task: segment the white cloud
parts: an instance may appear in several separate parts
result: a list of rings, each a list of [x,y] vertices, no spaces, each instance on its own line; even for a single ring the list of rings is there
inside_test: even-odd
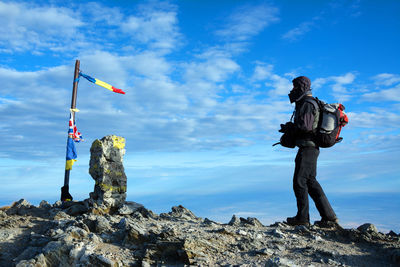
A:
[[[349,84],[353,83],[354,79],[355,79],[355,75],[352,73],[346,73],[345,75],[339,76],[333,76],[330,78],[338,84]]]
[[[373,80],[375,80],[375,84],[377,85],[390,86],[396,83],[399,83],[400,81],[400,75],[396,74],[383,73],[373,77]]]
[[[380,102],[393,101],[400,102],[400,84],[399,84],[392,88],[390,88],[368,93],[366,93],[361,97],[364,99],[368,101],[375,102]]]
[[[355,73],[349,72],[345,74],[340,76],[332,76],[325,78],[318,78],[314,81],[313,81],[311,86],[313,90],[314,89],[317,90],[322,87],[326,84],[332,89],[332,93],[335,99],[341,102],[343,102],[347,101],[352,97],[350,94],[349,86],[353,83],[356,77]]]
[[[286,78],[283,77],[275,74],[274,73],[271,77],[272,83],[272,87],[275,89],[269,93],[271,94],[269,95],[275,96],[273,95],[282,96],[287,95],[292,88],[293,86],[292,82]]]
[[[177,46],[180,36],[177,16],[176,7],[171,5],[163,5],[160,7],[156,7],[152,6],[148,7],[142,6],[142,9],[139,15],[130,16],[121,23],[121,28],[124,33],[130,35],[140,42],[148,44],[151,47],[168,51],[173,49]]]
[[[124,20],[124,16],[119,8],[111,7],[106,6],[96,2],[91,2],[79,5],[79,12],[86,15],[90,21],[97,23],[102,22],[104,26],[119,26],[122,20]],[[96,33],[99,29],[99,27],[96,27]]]
[[[229,76],[239,70],[240,66],[236,62],[232,60],[230,56],[222,51],[218,51],[211,49],[198,56],[203,61],[199,62],[192,62],[184,65],[185,70],[186,68],[185,78],[192,81],[199,80],[214,82],[222,82],[226,80]]]
[[[373,128],[377,129],[381,127],[385,127],[387,131],[389,131],[397,127],[400,123],[400,115],[391,111],[390,108],[385,109],[381,109],[375,108],[375,111],[352,112],[348,112],[347,114],[349,118],[349,126],[359,128]]]
[[[169,52],[177,47],[181,36],[179,32],[176,6],[163,3],[155,4],[150,3],[139,5],[138,11],[133,15],[123,14],[119,8],[111,8],[98,3],[76,5],[74,9],[65,7],[41,6],[33,4],[12,2],[6,3],[0,2],[0,22],[3,26],[0,30],[0,50],[4,52],[11,52],[15,51],[22,52],[29,51],[34,54],[48,53],[50,51],[55,52],[71,53],[80,52],[87,49],[94,50],[107,50],[115,52],[125,50],[136,50],[143,47],[157,50],[159,54]],[[111,42],[106,40],[115,40]],[[101,23],[101,27],[97,26]]]
[[[216,35],[227,38],[232,39],[235,41],[245,41],[254,36],[260,33],[264,28],[268,26],[272,23],[279,21],[278,15],[279,11],[278,8],[263,4],[262,5],[252,6],[247,5],[237,9],[228,19],[227,25],[222,29],[215,32]]]
[[[0,30],[0,45],[3,51],[24,51],[26,50],[41,51],[45,49],[58,49],[65,46],[64,42],[69,42],[77,38],[78,28],[84,25],[82,21],[74,15],[73,11],[66,8],[44,7],[37,6],[21,3],[8,3],[0,2],[0,22],[2,26]]]
[[[290,79],[284,77],[273,72],[273,65],[269,64],[266,64],[262,62],[257,62],[254,72],[252,76],[251,81],[255,82],[262,81],[266,81],[265,85],[268,87],[272,87],[272,90],[269,91],[269,94],[271,97],[287,95],[292,88],[292,83]]]
[[[312,86],[317,89],[321,88],[324,84],[329,83],[334,83],[333,87],[334,86],[338,86],[335,88],[339,88],[337,90],[339,91],[343,89],[342,86],[345,85],[350,84],[354,82],[356,76],[353,73],[349,72],[341,76],[332,76],[325,78],[318,78],[314,81],[312,82]]]
[[[298,26],[290,30],[284,34],[282,36],[283,39],[287,39],[293,41],[299,39],[299,37],[305,34],[310,31],[315,24],[315,23],[311,21],[307,21],[302,23]]]
[[[372,77],[376,86],[377,87],[373,89],[363,93],[361,97],[363,100],[373,102],[387,102],[385,101],[394,102],[400,102],[400,75],[396,74],[385,73],[381,73]]]
[[[260,63],[256,65],[252,78],[253,81],[262,81],[267,79],[272,75],[273,65],[270,64],[268,65],[261,63]]]
[[[302,22],[297,26],[289,30],[282,35],[282,39],[293,41],[299,40],[301,37],[310,32],[314,29],[319,29],[322,25],[330,23],[336,23],[344,17],[346,18],[351,17],[356,18],[361,14],[359,11],[359,5],[352,2],[354,1],[338,1],[334,2],[329,2],[326,7],[320,10],[318,14]]]

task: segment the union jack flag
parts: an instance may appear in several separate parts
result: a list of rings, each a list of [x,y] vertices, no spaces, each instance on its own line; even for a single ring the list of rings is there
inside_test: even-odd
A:
[[[79,141],[83,140],[81,133],[77,131],[77,127],[76,127],[73,113],[71,111],[70,116],[69,125],[68,136],[74,140],[76,142],[81,142]]]

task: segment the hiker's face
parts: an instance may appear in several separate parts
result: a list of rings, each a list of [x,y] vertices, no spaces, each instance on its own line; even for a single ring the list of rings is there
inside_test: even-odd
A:
[[[299,96],[299,92],[300,92],[297,87],[293,85],[293,88],[288,95],[289,97],[290,103],[294,103],[298,98]]]

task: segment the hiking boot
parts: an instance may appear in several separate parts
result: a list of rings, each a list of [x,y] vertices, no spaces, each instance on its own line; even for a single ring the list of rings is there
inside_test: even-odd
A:
[[[314,224],[315,225],[319,227],[324,228],[340,227],[339,222],[340,221],[336,218],[330,219],[324,219],[324,218],[319,221],[315,221]]]
[[[287,224],[294,226],[299,225],[310,226],[310,223],[309,222],[304,220],[299,220],[296,216],[294,217],[288,217],[286,221]]]

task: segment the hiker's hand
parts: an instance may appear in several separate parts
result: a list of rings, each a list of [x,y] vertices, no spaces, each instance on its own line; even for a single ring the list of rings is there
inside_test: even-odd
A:
[[[292,122],[288,122],[284,124],[280,124],[281,128],[279,131],[279,132],[284,133],[285,133],[292,130],[294,125]]]

